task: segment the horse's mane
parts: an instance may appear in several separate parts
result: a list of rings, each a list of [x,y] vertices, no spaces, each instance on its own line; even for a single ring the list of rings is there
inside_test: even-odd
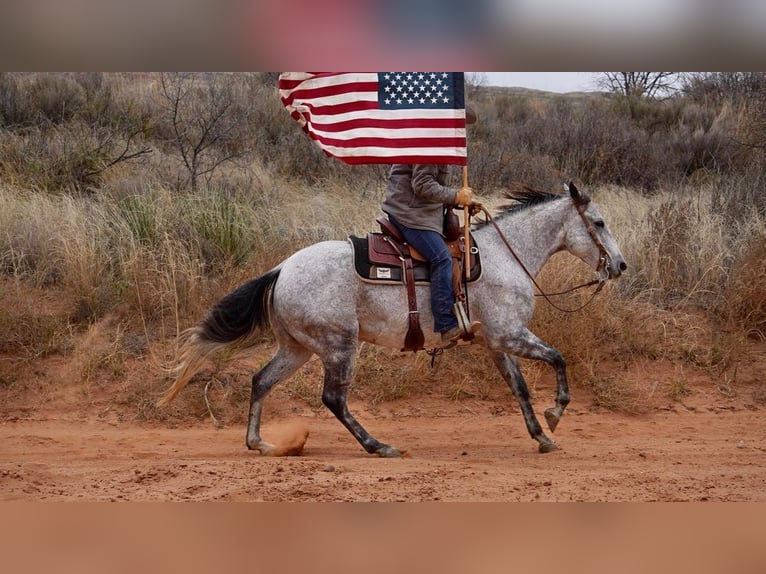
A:
[[[503,192],[503,197],[513,202],[504,204],[497,208],[497,215],[495,219],[519,212],[534,206],[553,201],[565,196],[554,192],[543,191],[534,189],[524,184],[516,183],[512,187]],[[477,221],[476,226],[477,229],[486,225],[489,221]]]
[[[557,193],[538,190],[532,188],[524,184],[513,184],[513,187],[503,192],[503,196],[507,199],[513,202],[499,206],[498,211],[503,214],[520,211],[531,207],[537,205],[553,201],[562,197],[562,195]]]

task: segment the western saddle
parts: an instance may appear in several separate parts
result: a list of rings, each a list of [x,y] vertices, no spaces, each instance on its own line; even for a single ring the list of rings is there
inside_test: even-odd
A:
[[[402,351],[417,351],[423,349],[425,340],[420,324],[415,287],[417,280],[428,280],[429,263],[415,248],[408,244],[402,234],[391,221],[384,217],[380,217],[376,220],[380,227],[381,233],[368,233],[366,240],[352,237],[352,241],[365,241],[369,256],[369,265],[376,270],[376,276],[370,278],[396,280],[391,270],[401,268],[401,280],[406,288],[408,303],[408,330]],[[462,234],[459,229],[447,235],[446,243],[453,257],[453,287],[458,301],[463,301],[465,297],[462,283],[465,246]],[[470,281],[476,280],[481,272],[477,249],[471,249],[470,257],[471,271]],[[473,333],[467,333],[465,338],[473,338]]]

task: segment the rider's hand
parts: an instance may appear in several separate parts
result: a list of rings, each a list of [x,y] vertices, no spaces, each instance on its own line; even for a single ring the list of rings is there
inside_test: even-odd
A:
[[[472,202],[472,189],[469,187],[461,187],[457,192],[455,198],[455,205],[470,206]]]

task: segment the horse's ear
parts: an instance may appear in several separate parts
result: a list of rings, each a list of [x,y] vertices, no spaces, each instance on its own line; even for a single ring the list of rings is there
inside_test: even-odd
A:
[[[588,196],[580,192],[575,185],[574,182],[570,182],[567,186],[571,197],[576,204],[587,204],[590,200]]]
[[[580,193],[574,183],[570,181],[567,186],[569,192],[572,199],[576,201],[580,198]]]

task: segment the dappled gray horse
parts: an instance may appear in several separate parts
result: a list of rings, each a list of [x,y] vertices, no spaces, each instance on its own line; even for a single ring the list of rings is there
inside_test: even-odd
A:
[[[400,286],[370,284],[360,280],[355,271],[351,244],[346,241],[325,241],[302,249],[268,272],[236,289],[219,301],[202,322],[184,333],[174,382],[160,402],[163,406],[172,400],[212,354],[229,345],[245,348],[258,328],[270,327],[279,343],[275,356],[253,377],[246,447],[268,455],[273,447],[259,436],[263,400],[275,384],[289,377],[316,353],[324,366],[323,402],[368,452],[389,458],[401,455],[398,450],[373,438],[351,414],[347,406],[347,390],[351,381],[360,340],[400,350],[408,327],[408,308]],[[587,197],[570,184],[567,196],[529,190],[508,195],[517,202],[495,219],[519,259],[513,257],[498,231],[490,225],[480,226],[473,234],[482,256],[482,277],[470,286],[471,319],[482,323],[477,343],[484,344],[519,402],[530,436],[538,442],[540,453],[557,449],[553,441],[544,433],[530,403],[528,389],[518,365],[517,357],[544,361],[555,369],[557,380],[555,405],[544,412],[549,429],[554,431],[570,399],[563,356],[528,330],[534,306],[534,277],[553,254],[565,249],[598,271],[603,279],[619,277],[627,266],[601,215]],[[428,286],[418,286],[417,292],[426,347],[439,347],[441,338],[433,330]]]

